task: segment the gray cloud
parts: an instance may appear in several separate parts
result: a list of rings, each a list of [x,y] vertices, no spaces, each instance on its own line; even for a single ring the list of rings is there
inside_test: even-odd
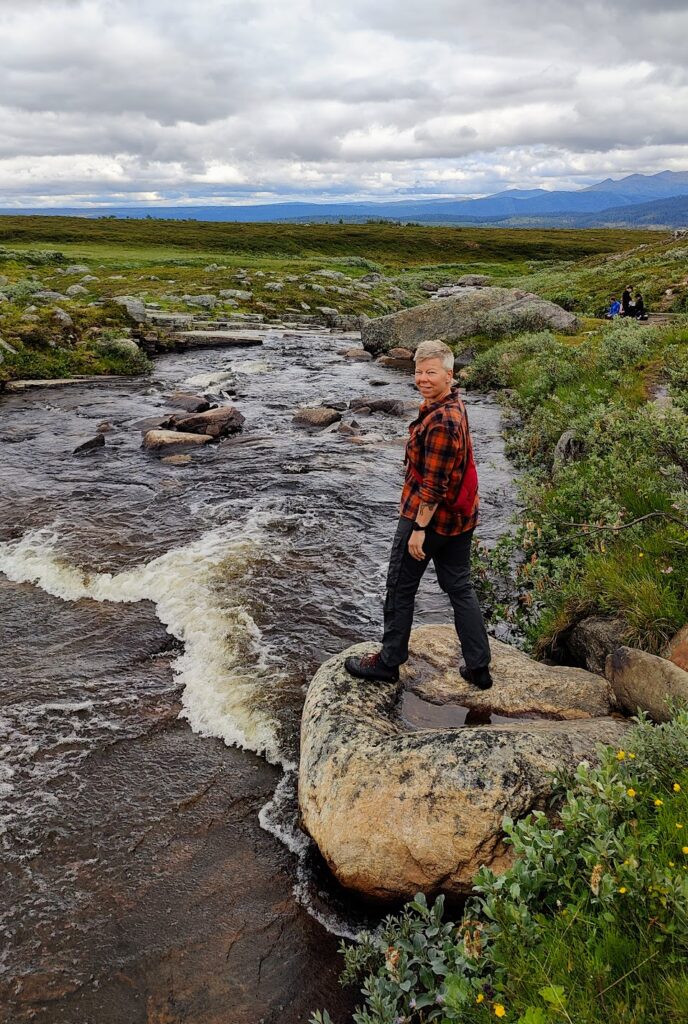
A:
[[[3,59],[0,65],[0,196],[5,203],[70,200],[139,194],[178,201],[263,194],[302,195],[474,194],[509,185],[569,186],[607,176],[688,166],[688,75],[684,54],[688,15],[685,0],[584,0],[576,6],[562,0],[489,0],[480,6],[465,0],[431,0],[422,6],[409,0],[294,0],[286,6],[263,0],[0,0]]]

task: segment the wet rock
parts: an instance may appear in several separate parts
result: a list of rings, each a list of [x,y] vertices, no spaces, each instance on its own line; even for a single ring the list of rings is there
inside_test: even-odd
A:
[[[656,722],[668,721],[671,717],[670,702],[688,703],[688,673],[671,661],[626,646],[618,648],[607,660],[606,674],[619,704],[634,715],[641,708]]]
[[[190,413],[198,413],[207,411],[211,408],[211,404],[204,396],[178,391],[165,396],[166,403],[174,407],[182,409]]]
[[[565,647],[576,663],[593,672],[604,674],[606,662],[609,655],[618,648],[623,645],[628,635],[629,623],[622,617],[590,616],[577,623],[572,629],[565,642]]]
[[[341,419],[341,412],[331,407],[319,407],[315,408],[300,408],[292,419],[295,424],[313,427],[322,428],[327,427]]]
[[[356,361],[372,361],[372,355],[363,348],[357,347],[355,348],[351,348],[344,351],[344,357]]]
[[[413,371],[413,363],[406,360],[400,360],[390,356],[383,355],[378,357],[376,361],[379,365],[395,369],[410,371]]]
[[[112,423],[109,421],[102,421],[96,428],[98,433],[103,434],[111,432],[114,428]]]
[[[574,332],[578,325],[576,317],[555,304],[531,294],[512,289],[489,287],[477,289],[462,288],[448,298],[436,299],[415,307],[367,321],[361,328],[364,348],[376,355],[386,353],[396,345],[415,350],[422,341],[435,338],[448,342],[455,342],[479,333],[487,333],[495,337],[520,331],[550,328],[559,332]]]
[[[551,769],[576,767],[582,760],[597,761],[597,744],[618,744],[628,723],[611,717],[612,699],[606,681],[584,670],[546,666],[501,643],[492,640],[494,686],[491,691],[475,691],[458,674],[459,651],[453,626],[428,626],[412,633],[411,657],[398,684],[357,681],[342,666],[347,651],[324,663],[309,686],[302,719],[299,800],[303,822],[339,881],[348,888],[381,900],[407,899],[417,892],[463,894],[469,892],[476,872],[484,863],[501,872],[510,864],[512,854],[503,841],[502,820],[505,813],[516,819],[544,805],[552,790]],[[413,730],[400,719],[399,707],[404,687],[435,704],[452,703],[518,717],[509,722],[475,727]],[[370,645],[359,645],[351,650],[362,654]]]
[[[222,406],[175,420],[175,429],[196,434],[208,435],[213,438],[230,436],[241,431],[246,418],[233,406]]]
[[[98,433],[98,434],[76,448],[73,452],[74,455],[84,453],[95,449],[105,447],[105,438],[103,433]]]
[[[683,670],[688,671],[688,625],[686,623],[672,639],[663,653],[666,658],[671,661]]]
[[[403,400],[387,399],[380,399],[365,397],[352,399],[350,403],[350,409],[357,411],[366,409],[372,412],[380,412],[399,417],[404,417],[408,414],[406,404]],[[413,408],[417,408],[414,403]]]
[[[179,466],[188,465],[192,460],[190,454],[172,454],[174,455],[164,456],[161,460],[162,463]]]
[[[142,445],[145,449],[154,450],[185,446],[197,446],[206,444],[214,439],[208,435],[192,432],[182,432],[166,429],[153,429],[146,432]]]
[[[113,302],[124,307],[132,320],[138,323],[143,323],[146,319],[146,310],[143,301],[133,296],[127,295],[122,296],[117,296],[113,298]]]

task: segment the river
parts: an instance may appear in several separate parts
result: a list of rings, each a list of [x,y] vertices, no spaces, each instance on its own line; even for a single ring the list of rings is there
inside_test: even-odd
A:
[[[336,889],[298,826],[294,790],[300,712],[308,680],[322,660],[354,642],[379,635],[386,561],[397,512],[406,420],[382,414],[356,417],[367,432],[362,443],[340,433],[309,433],[291,423],[296,407],[368,396],[413,400],[416,396],[409,374],[343,358],[337,335],[274,332],[257,348],[189,351],[160,357],[150,378],[45,389],[0,397],[0,627],[4,655],[0,667],[0,784],[4,890],[0,914],[0,1019],[15,1024],[295,1024],[326,1004],[337,1021],[346,1019],[354,996],[338,986],[337,936],[354,933],[365,913]],[[169,465],[141,449],[141,430],[169,410],[164,396],[177,388],[230,396],[247,420],[242,434],[195,451],[187,465]],[[506,530],[513,510],[512,474],[503,453],[498,408],[489,398],[467,398],[483,495],[482,541],[490,543]],[[417,622],[448,621],[449,608],[429,572],[419,594]],[[72,452],[107,421],[106,446],[80,456]]]

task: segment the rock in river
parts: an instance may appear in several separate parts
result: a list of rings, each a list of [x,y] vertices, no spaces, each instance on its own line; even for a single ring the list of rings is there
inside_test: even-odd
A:
[[[335,409],[328,407],[319,407],[313,408],[305,407],[298,410],[293,418],[293,422],[299,425],[315,427],[327,427],[341,419],[341,412]]]
[[[245,421],[245,417],[233,406],[222,406],[181,418],[175,418],[174,425],[176,430],[189,432],[195,434],[206,434],[213,438],[224,437],[240,432]]]
[[[154,429],[146,432],[143,442],[143,448],[151,450],[165,449],[175,447],[204,445],[214,439],[209,435],[200,433],[184,433],[173,430]]]
[[[491,691],[477,691],[462,680],[458,672],[459,650],[453,626],[428,626],[413,630],[410,657],[398,684],[362,682],[348,675],[343,664],[347,651],[324,663],[309,686],[302,719],[299,800],[303,822],[338,880],[348,888],[380,900],[408,898],[418,891],[466,894],[479,867],[485,863],[498,871],[507,868],[512,854],[503,842],[502,820],[505,814],[518,819],[534,808],[543,807],[552,789],[551,770],[574,767],[583,760],[595,761],[598,743],[619,743],[628,723],[611,715],[612,699],[606,680],[583,670],[546,666],[497,641],[492,641],[494,686]],[[404,701],[420,699],[428,703],[458,705],[503,717],[500,722],[457,728],[438,726],[418,729],[405,718]],[[352,650],[363,652],[371,647],[361,644]]]

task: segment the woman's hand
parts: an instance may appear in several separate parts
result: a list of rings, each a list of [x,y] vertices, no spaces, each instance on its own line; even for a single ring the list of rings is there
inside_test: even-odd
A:
[[[411,534],[408,544],[408,549],[411,556],[415,559],[421,561],[426,557],[424,552],[425,530],[414,530]]]

